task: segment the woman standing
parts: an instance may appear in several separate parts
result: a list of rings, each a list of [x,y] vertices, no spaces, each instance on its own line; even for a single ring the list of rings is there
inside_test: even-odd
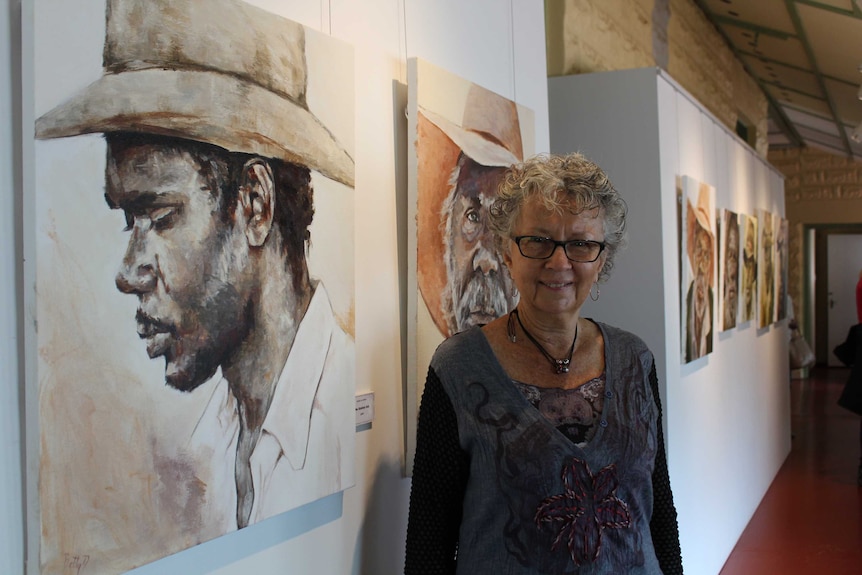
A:
[[[624,331],[579,316],[586,297],[599,298],[598,282],[609,275],[615,255],[625,241],[626,205],[598,166],[576,153],[568,156],[539,156],[509,169],[491,211],[491,221],[504,261],[520,293],[520,302],[510,314],[452,337],[440,345],[431,363],[420,410],[407,540],[406,574],[473,574],[682,573],[677,522],[666,466],[657,380],[653,356],[640,339]]]
[[[860,269],[859,278],[857,282],[855,291],[856,301],[857,319],[857,323],[862,324],[862,270]]]

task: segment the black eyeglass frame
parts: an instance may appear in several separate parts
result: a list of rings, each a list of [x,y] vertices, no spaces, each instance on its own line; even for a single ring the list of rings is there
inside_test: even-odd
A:
[[[558,247],[562,246],[564,253],[569,260],[576,263],[591,263],[596,261],[600,256],[606,247],[606,243],[592,240],[584,240],[578,239],[562,241],[558,241],[547,237],[531,235],[526,235],[522,236],[516,236],[511,238],[516,244],[521,255],[526,258],[540,260],[548,259],[552,257]],[[545,242],[552,243],[554,246],[549,255],[542,257],[531,256],[524,253],[521,244],[523,239],[536,239]],[[577,260],[570,257],[567,250],[567,246],[572,244],[582,244],[599,245],[599,250],[595,257],[590,260]]]

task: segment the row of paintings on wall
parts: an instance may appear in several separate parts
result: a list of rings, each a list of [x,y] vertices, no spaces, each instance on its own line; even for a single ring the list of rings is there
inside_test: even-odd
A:
[[[788,220],[761,208],[754,216],[715,207],[715,188],[688,176],[679,178],[681,202],[680,250],[681,288],[681,355],[683,364],[712,353],[715,334],[754,322],[760,329],[787,318]]]

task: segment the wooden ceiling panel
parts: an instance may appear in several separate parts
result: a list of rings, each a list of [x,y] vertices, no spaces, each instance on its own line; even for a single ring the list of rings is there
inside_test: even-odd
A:
[[[798,2],[797,8],[807,40],[812,50],[817,65],[824,75],[858,84],[862,76],[859,72],[859,67],[862,63],[862,19],[852,17],[828,10],[820,9]]]
[[[716,17],[723,18],[730,18],[746,22],[758,26],[790,34],[794,34],[794,26],[787,10],[784,0],[704,0],[703,2]]]
[[[785,113],[787,117],[795,126],[807,128],[817,132],[830,135],[840,139],[842,130],[843,129],[838,126],[830,119],[788,107],[785,107]]]
[[[826,117],[831,117],[831,110],[827,102],[824,100],[812,98],[801,94],[785,90],[772,86],[767,86],[767,90],[772,97],[781,105],[787,105],[791,107],[808,111]]]
[[[804,94],[816,98],[825,99],[825,95],[815,74],[811,72],[797,69],[774,62],[767,61],[744,55],[743,60],[751,72],[761,79],[764,83]]]
[[[732,43],[740,53],[754,55],[798,67],[809,68],[810,63],[804,47],[797,37],[791,36],[780,37],[764,33],[748,28],[744,28],[731,24],[722,24],[722,28]]]
[[[823,133],[813,129],[808,128],[804,126],[799,126],[798,130],[807,143],[812,144],[819,144],[839,151],[843,149],[843,141],[841,137]]]
[[[852,0],[813,0],[813,4],[821,5],[825,7],[834,8],[842,11],[849,12],[853,11]]]

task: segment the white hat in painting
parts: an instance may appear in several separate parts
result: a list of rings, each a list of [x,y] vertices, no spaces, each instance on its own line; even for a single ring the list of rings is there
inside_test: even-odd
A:
[[[523,161],[523,149],[517,107],[514,102],[475,84],[471,84],[466,98],[462,121],[459,125],[430,110],[422,109],[421,113],[448,136],[465,154],[479,164],[486,166],[508,166]]]

